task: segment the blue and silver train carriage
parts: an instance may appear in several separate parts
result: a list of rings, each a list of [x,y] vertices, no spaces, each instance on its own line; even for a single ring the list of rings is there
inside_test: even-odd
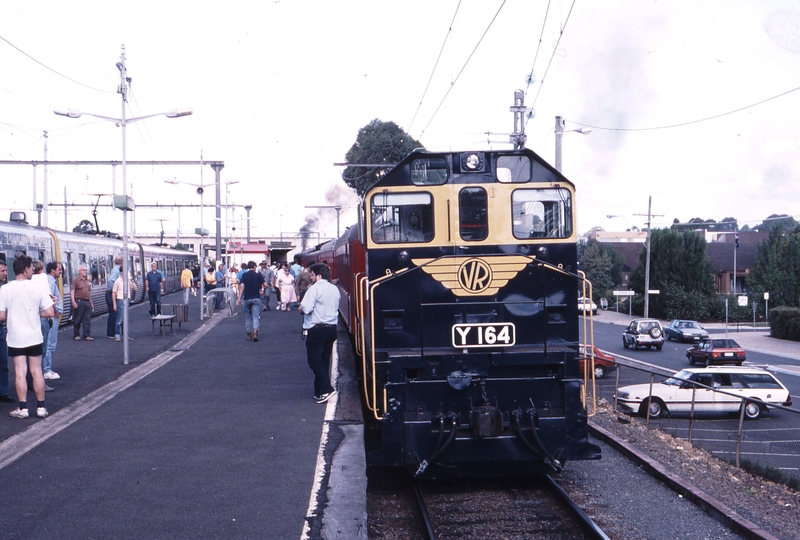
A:
[[[71,282],[77,275],[80,264],[87,264],[93,292],[94,315],[108,312],[104,298],[107,278],[113,268],[115,258],[122,255],[122,241],[118,239],[58,231],[46,228],[27,225],[23,222],[0,222],[0,259],[7,263],[10,280],[14,280],[13,261],[16,256],[26,255],[46,263],[53,261],[61,262],[65,269],[59,286],[64,298],[64,315],[61,320],[61,325],[71,323],[72,309],[69,299]],[[138,288],[131,303],[142,302],[145,298],[143,279],[153,261],[164,275],[166,294],[180,289],[180,274],[186,264],[195,265],[198,256],[191,252],[129,242],[129,266]]]
[[[363,198],[358,235],[351,229],[341,238],[322,247],[312,260],[329,260],[343,293],[343,317],[352,333],[362,369],[364,402],[368,415],[367,456],[369,465],[402,467],[426,477],[538,474],[559,470],[566,460],[600,459],[600,448],[588,441],[584,388],[578,360],[579,332],[577,250],[574,185],[529,149],[501,151],[429,153],[421,150],[411,153],[368,190]]]

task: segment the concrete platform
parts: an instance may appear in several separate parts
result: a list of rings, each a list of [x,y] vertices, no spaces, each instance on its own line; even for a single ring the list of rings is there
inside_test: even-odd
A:
[[[306,363],[304,343],[300,340],[302,315],[297,312],[263,312],[259,343],[245,340],[244,315],[215,315],[200,324],[198,298],[192,296],[188,320],[171,334],[153,336],[146,305],[134,306],[130,313],[130,364],[122,366],[122,344],[105,338],[106,316],[92,320],[93,342],[73,341],[71,326],[61,330],[53,367],[62,379],[47,382],[57,389],[46,394],[50,418],[10,419],[11,404],[0,404],[0,481],[5,487],[0,522],[0,538],[284,538],[317,537],[366,538],[366,515],[364,474],[359,407],[317,404],[313,398],[313,376]],[[342,400],[354,394],[352,358],[344,357],[339,389]],[[340,349],[349,350],[349,342],[342,333]],[[165,298],[164,303],[179,302],[179,293]]]

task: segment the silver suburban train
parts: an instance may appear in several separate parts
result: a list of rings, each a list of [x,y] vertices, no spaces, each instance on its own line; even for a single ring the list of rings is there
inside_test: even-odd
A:
[[[115,258],[122,255],[123,240],[85,234],[70,233],[24,224],[24,216],[16,212],[11,215],[18,220],[7,222],[0,221],[0,260],[7,262],[9,282],[14,279],[13,262],[16,257],[25,255],[45,263],[55,261],[63,264],[64,272],[59,287],[65,300],[61,325],[71,324],[72,310],[69,300],[71,282],[77,275],[80,264],[87,264],[92,285],[92,296],[95,309],[93,315],[107,313],[107,307],[104,299],[107,277],[113,268]],[[132,303],[142,302],[145,298],[143,278],[154,261],[165,278],[165,290],[167,294],[180,289],[180,273],[188,263],[192,268],[198,260],[193,252],[129,242],[129,267],[135,279],[137,287]]]

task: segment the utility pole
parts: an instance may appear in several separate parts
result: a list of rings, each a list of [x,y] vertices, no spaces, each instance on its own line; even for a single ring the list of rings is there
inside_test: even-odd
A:
[[[48,204],[48,177],[47,156],[48,152],[47,145],[47,140],[48,136],[47,131],[43,131],[44,143],[44,165],[43,188],[43,201],[42,205],[44,212],[43,219],[43,223],[44,227],[48,227],[48,214],[47,210]]]
[[[649,196],[648,201],[647,226],[646,247],[646,259],[645,280],[644,303],[644,318],[649,318],[650,275],[651,255],[651,221],[652,217],[663,217],[663,215],[653,215],[651,211],[652,203],[652,196]],[[642,214],[633,214],[636,215],[644,215]]]
[[[562,148],[563,130],[564,124],[563,120],[561,116],[555,116],[555,167],[560,173],[562,170]]]

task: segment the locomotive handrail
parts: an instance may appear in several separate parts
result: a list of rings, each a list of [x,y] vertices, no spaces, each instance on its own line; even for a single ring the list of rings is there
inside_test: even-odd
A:
[[[594,373],[595,365],[593,323],[593,312],[591,308],[591,301],[593,293],[593,288],[591,282],[586,278],[584,271],[578,271],[581,281],[581,292],[584,303],[582,310],[583,325],[584,329],[583,357],[591,362],[584,361],[584,384],[582,388],[582,399],[584,408],[587,408],[586,389],[589,383],[589,373],[591,373],[592,395],[592,412],[586,415],[590,417],[595,415],[597,411],[596,394],[596,381]],[[586,300],[589,299],[588,319],[586,315]],[[587,294],[587,285],[588,287],[588,297]],[[587,337],[588,335],[589,341],[587,342]]]

